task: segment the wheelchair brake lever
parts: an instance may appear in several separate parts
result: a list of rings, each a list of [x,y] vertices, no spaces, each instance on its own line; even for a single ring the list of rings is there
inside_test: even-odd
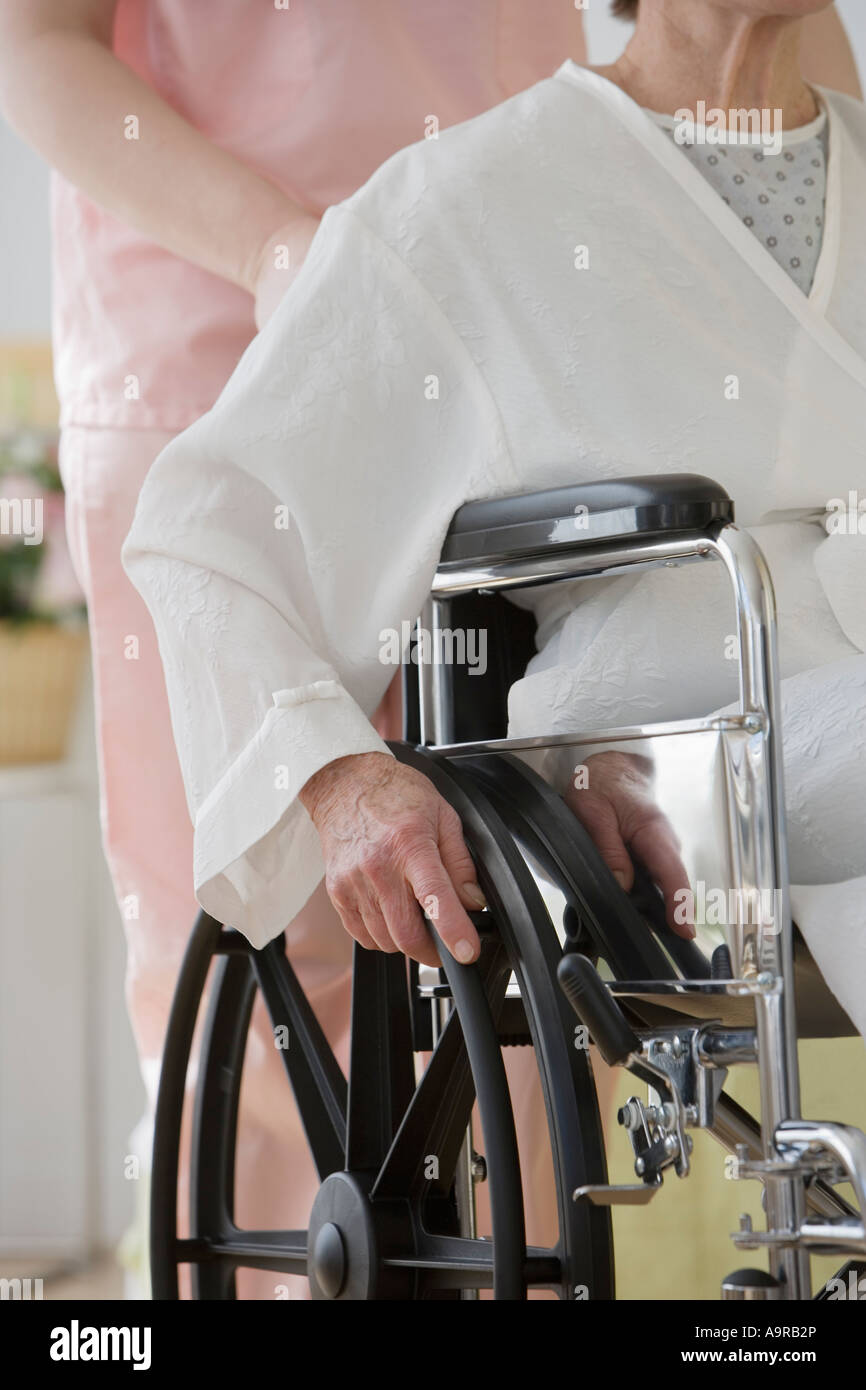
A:
[[[559,984],[577,1016],[586,1026],[604,1061],[610,1066],[623,1065],[633,1053],[640,1053],[641,1047],[640,1041],[589,959],[581,954],[571,952],[563,955],[557,970]]]
[[[647,1055],[641,1041],[590,960],[578,952],[567,952],[562,958],[557,969],[558,982],[575,1013],[586,1027],[602,1058],[608,1066],[627,1066],[631,1073],[675,1103],[675,1090],[670,1077],[657,1067]]]

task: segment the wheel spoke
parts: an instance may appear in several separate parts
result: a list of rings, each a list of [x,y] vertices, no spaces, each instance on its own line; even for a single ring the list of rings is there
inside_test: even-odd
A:
[[[373,1199],[404,1196],[418,1201],[430,1190],[444,1195],[451,1186],[475,1099],[475,1090],[461,1026],[455,1011],[449,1017],[442,1034],[400,1125],[371,1193]],[[482,955],[477,968],[494,1020],[502,1007],[508,975],[507,964],[498,941],[486,935],[482,940]],[[430,1158],[438,1160],[431,1176]]]
[[[216,1262],[229,1264],[233,1268],[254,1268],[307,1276],[307,1231],[261,1231],[232,1228],[221,1236],[211,1238],[176,1242],[176,1257],[180,1263],[206,1264]]]
[[[414,1251],[405,1257],[385,1258],[388,1266],[417,1270],[420,1275],[420,1292],[422,1296],[435,1291],[476,1288],[491,1288],[493,1284],[493,1243],[488,1240],[438,1235],[422,1231]],[[562,1281],[560,1261],[557,1251],[541,1247],[528,1247],[524,1264],[524,1278],[527,1285],[538,1287],[555,1287]]]
[[[430,1234],[425,1232],[420,1237],[416,1250],[403,1257],[388,1258],[384,1261],[388,1266],[416,1270],[421,1274],[421,1294],[450,1289],[489,1288],[493,1287],[493,1244],[488,1240]]]
[[[397,1132],[371,1193],[373,1199],[406,1196],[411,1200],[420,1198],[430,1185],[440,1193],[446,1192],[451,1182],[475,1097],[462,1031],[456,1013],[449,1018]],[[427,1154],[438,1157],[438,1174],[429,1180],[425,1173]]]
[[[350,1076],[348,1085],[279,940],[258,953],[233,931],[208,919],[200,924],[179,988],[160,1096],[164,1135],[155,1152],[154,1287],[165,1297],[177,1297],[176,1265],[189,1264],[198,1298],[235,1298],[236,1269],[251,1268],[311,1279],[315,1297],[453,1299],[473,1290],[491,1290],[497,1298],[521,1299],[530,1287],[550,1289],[567,1299],[584,1284],[594,1298],[613,1293],[608,1213],[573,1206],[574,1186],[603,1177],[604,1165],[598,1114],[586,1057],[571,1045],[570,1019],[554,980],[561,942],[536,880],[547,873],[582,905],[583,862],[572,875],[573,837],[546,806],[523,804],[519,769],[502,774],[479,759],[457,765],[404,744],[395,747],[400,759],[426,773],[459,815],[490,907],[481,920],[482,954],[476,967],[461,967],[442,951],[453,1006],[434,1050],[428,1026],[434,1009],[409,986],[405,959],[355,949]],[[241,1230],[234,1225],[232,1203],[238,1093],[254,987],[259,987],[273,1027],[287,1029],[288,1046],[279,1047],[322,1186],[308,1231]],[[560,1235],[554,1249],[526,1248],[519,1162],[502,1048],[531,1040],[538,1061],[552,1149]],[[191,1181],[193,1207],[190,1238],[178,1240],[174,1204],[184,1067],[210,959],[223,957],[213,975],[213,1007],[204,1030],[193,1144],[199,1169]],[[454,1201],[460,1156],[477,1091],[488,1169],[493,1240],[459,1236],[460,1203]],[[635,946],[618,920],[611,927],[610,949]],[[419,1084],[414,1086],[415,1050],[433,1053]],[[504,995],[512,967],[522,992],[515,1006]]]
[[[500,940],[496,942],[494,969],[499,969],[499,1009],[493,1009],[487,994],[483,972],[475,967],[460,965],[447,951],[435,931],[431,928],[451,990],[456,1010],[464,1023],[467,1050],[476,1088],[491,1188],[491,1223],[495,1254],[493,1288],[496,1299],[515,1300],[526,1298],[523,1271],[526,1244],[523,1200],[517,1138],[503,1058],[496,1031],[498,1013],[502,1006],[508,973],[508,956]]]
[[[322,1179],[343,1167],[346,1138],[347,1083],[312,1009],[285,954],[282,936],[260,951],[252,953],[251,960],[274,1028],[285,1028],[288,1045],[279,1049],[293,1092],[317,1172]]]
[[[569,868],[576,860],[583,878],[584,862],[575,853],[574,837],[558,822],[549,826],[530,796],[534,779],[510,777],[508,788],[501,785],[497,770],[506,758],[490,755],[486,760],[489,776],[480,777],[479,759],[453,761],[403,745],[393,746],[399,759],[427,774],[460,816],[465,837],[478,867],[479,878],[515,971],[540,1074],[553,1160],[559,1228],[560,1297],[571,1298],[575,1287],[586,1286],[593,1298],[613,1297],[613,1256],[610,1212],[572,1201],[573,1190],[583,1183],[605,1181],[604,1145],[594,1087],[586,1052],[571,1046],[571,1026],[564,1009],[564,996],[556,994],[556,971],[562,948],[532,868],[536,857],[551,868],[554,883],[561,884],[567,900],[580,901],[582,896]],[[620,948],[624,934],[619,922],[614,922],[610,946]],[[543,824],[544,855],[535,856],[537,823]],[[484,1073],[484,1064],[473,1057],[473,1069],[478,1077]],[[490,1195],[493,1202],[496,1185],[490,1171]],[[456,1008],[462,1016],[464,1006],[455,995]],[[510,1279],[514,1273],[514,1259],[509,1257]],[[555,794],[544,784],[548,800]],[[493,1155],[486,1143],[488,1163]]]
[[[415,1086],[406,961],[402,955],[366,950],[356,944],[354,950],[350,1068],[346,1157],[346,1170],[377,1172],[393,1140],[398,1126],[411,1100]]]
[[[536,883],[517,847],[543,829],[545,848],[556,867],[556,877],[569,886],[568,863],[582,863],[573,853],[573,844],[552,817],[548,826],[543,807],[523,798],[522,784],[516,777],[521,765],[515,759],[488,759],[489,778],[483,779],[484,791],[493,793],[493,816],[473,785],[481,760],[473,760],[471,778],[464,769],[449,769],[467,798],[455,797],[453,802],[471,837],[479,817],[485,821],[478,844],[488,832],[494,834],[504,859],[514,864],[513,880],[503,873],[487,894],[495,901],[499,882],[509,890],[501,905],[501,930],[513,961],[532,1036],[544,1096],[556,1180],[562,1283],[559,1296],[571,1299],[574,1286],[585,1285],[593,1298],[613,1298],[613,1244],[610,1211],[572,1200],[574,1189],[587,1182],[606,1182],[604,1143],[595,1087],[586,1051],[569,1045],[572,1020],[567,1017],[564,995],[556,987],[556,971],[562,950]],[[499,764],[509,767],[507,794],[496,788]],[[615,923],[612,939],[619,948],[625,939],[631,949],[634,944]],[[539,785],[539,779],[526,778],[528,792]],[[565,804],[554,798],[559,809]]]

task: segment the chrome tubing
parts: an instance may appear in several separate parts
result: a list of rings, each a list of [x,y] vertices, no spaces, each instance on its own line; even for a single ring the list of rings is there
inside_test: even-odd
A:
[[[439,745],[452,741],[454,734],[454,716],[452,696],[451,668],[446,664],[432,659],[428,661],[419,661],[420,723],[420,742],[426,746]],[[447,619],[448,603],[431,595],[426,601],[419,622],[421,627],[429,634],[431,645],[431,654],[439,650],[439,634],[443,628],[443,618]]]
[[[770,922],[758,918],[738,924],[728,933],[735,975],[750,976],[766,987],[755,998],[763,1158],[776,1157],[775,1136],[779,1126],[800,1117],[800,1095],[794,991],[792,932],[789,900],[774,590],[767,563],[753,538],[731,523],[720,528],[708,544],[725,566],[734,592],[739,647],[741,712],[754,731],[729,765],[732,844],[735,881],[761,899],[761,889],[772,888],[774,909]],[[805,1188],[802,1176],[770,1174],[765,1178],[768,1230],[798,1232],[805,1221]],[[771,1272],[781,1282],[786,1299],[808,1299],[811,1293],[809,1256],[803,1248],[772,1249]]]
[[[450,598],[476,590],[505,590],[582,577],[623,574],[710,559],[720,560],[726,569],[735,599],[740,671],[741,740],[734,740],[727,768],[732,855],[731,874],[746,901],[764,902],[762,890],[771,890],[774,907],[769,922],[761,912],[752,920],[739,921],[727,930],[735,977],[751,979],[762,987],[755,1000],[761,1103],[761,1146],[764,1159],[776,1159],[774,1137],[779,1126],[799,1118],[800,1102],[794,1002],[792,932],[790,915],[778,691],[775,600],[770,571],[758,546],[747,533],[730,523],[674,539],[659,537],[625,546],[609,545],[496,559],[474,567],[444,566],[438,572],[422,620],[435,640]],[[454,744],[448,668],[432,665],[421,673],[422,741],[432,745]],[[771,1232],[795,1234],[804,1225],[806,1207],[803,1177],[770,1172],[765,1179],[768,1228]],[[785,1299],[808,1299],[811,1293],[808,1251],[774,1245],[770,1254],[772,1275],[780,1281]]]

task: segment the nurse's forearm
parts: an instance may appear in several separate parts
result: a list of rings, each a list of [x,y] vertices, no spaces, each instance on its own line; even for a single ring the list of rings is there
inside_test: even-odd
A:
[[[97,203],[167,249],[252,292],[274,233],[305,213],[269,181],[209,141],[110,52],[108,36],[89,27],[58,27],[47,17],[42,27],[34,20],[45,5],[0,3],[0,97],[9,122],[59,171]]]
[[[807,80],[861,99],[862,90],[857,67],[846,33],[834,5],[829,10],[804,19],[801,52],[801,62],[803,74]]]

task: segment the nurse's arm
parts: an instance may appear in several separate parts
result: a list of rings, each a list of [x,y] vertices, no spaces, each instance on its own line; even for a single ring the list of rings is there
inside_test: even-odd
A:
[[[856,62],[843,25],[835,6],[804,20],[801,52],[802,71],[806,79],[820,85],[862,99],[862,88]]]
[[[116,0],[0,0],[0,102],[10,124],[58,171],[102,207],[166,249],[253,293],[273,260],[271,249],[275,244],[288,245],[293,263],[301,261],[318,222],[265,178],[203,136],[111,51]]]

